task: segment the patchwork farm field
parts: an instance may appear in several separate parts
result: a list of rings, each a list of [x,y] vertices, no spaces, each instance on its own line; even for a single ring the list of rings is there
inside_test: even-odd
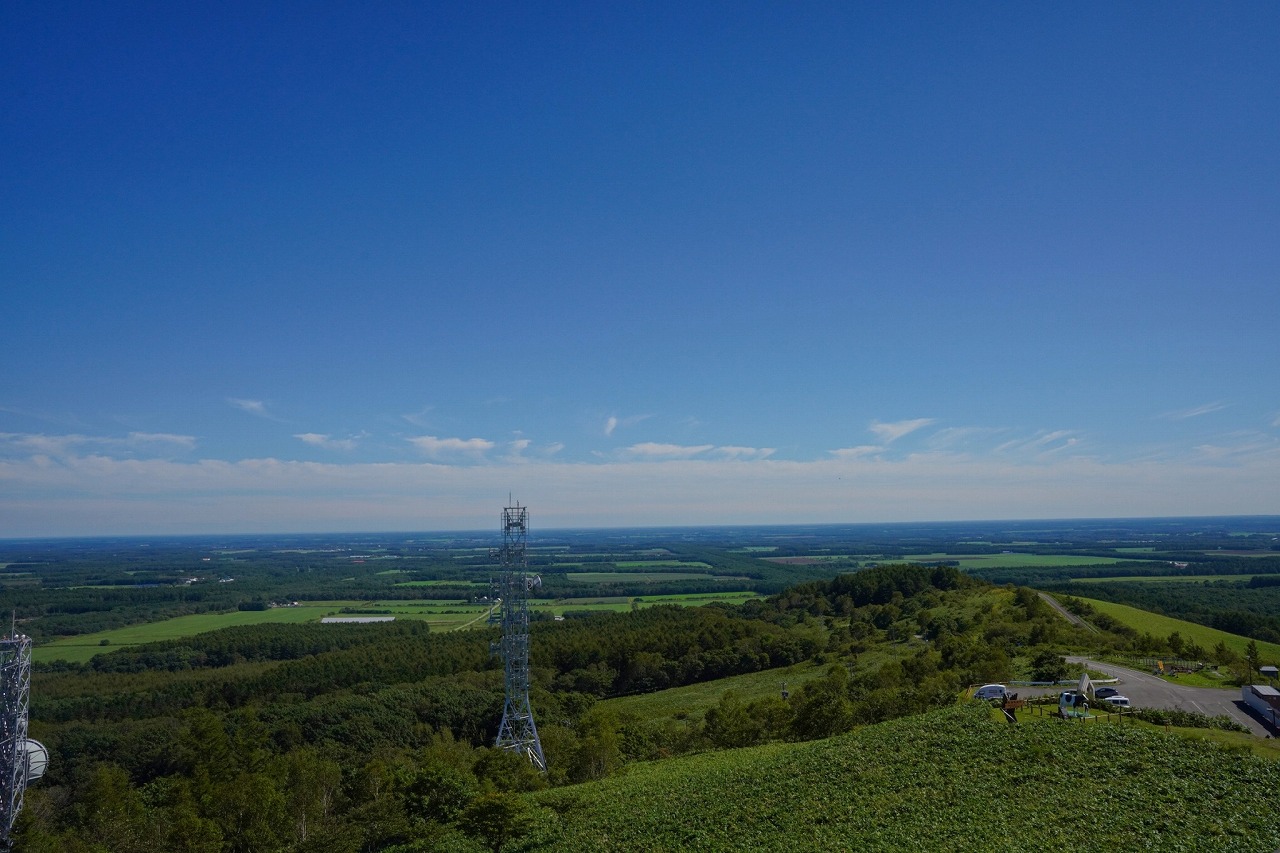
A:
[[[234,626],[273,623],[293,624],[318,621],[326,616],[357,615],[374,615],[368,611],[378,611],[378,615],[392,615],[399,619],[417,619],[426,621],[439,631],[455,629],[487,613],[487,605],[470,605],[460,602],[396,601],[376,602],[350,601],[300,602],[298,606],[181,616],[159,621],[60,639],[35,645],[32,658],[37,661],[60,660],[83,662],[100,653],[150,642],[175,639]]]
[[[1086,584],[1097,583],[1130,582],[1157,583],[1190,583],[1243,581],[1247,582],[1257,575],[1251,574],[1232,574],[1230,575],[1156,575],[1070,578],[1070,582]]]
[[[176,639],[234,626],[273,623],[295,623],[317,622],[325,616],[389,615],[397,618],[426,621],[433,631],[449,631],[485,625],[490,606],[486,603],[472,603],[454,600],[402,600],[368,601],[342,600],[299,602],[298,606],[182,616],[160,621],[60,639],[35,645],[32,658],[37,661],[61,660],[82,663],[101,653],[151,642]],[[624,596],[547,599],[530,599],[530,611],[551,617],[562,616],[567,612],[602,611],[620,611],[660,605],[699,606],[718,601],[736,604],[759,596],[756,592],[727,591],[723,593],[666,594],[640,597]]]
[[[975,555],[935,553],[907,555],[899,559],[908,562],[929,562],[956,561],[961,569],[1018,568],[1043,567],[1067,567],[1109,565],[1132,562],[1151,562],[1138,559],[1073,555],[1049,555],[1025,553],[1005,553],[989,555]]]
[[[733,582],[740,582],[746,578],[714,575],[704,572],[673,572],[618,571],[614,572],[569,572],[564,576],[570,581],[580,583],[602,584],[609,583],[656,583],[695,580],[703,580]]]

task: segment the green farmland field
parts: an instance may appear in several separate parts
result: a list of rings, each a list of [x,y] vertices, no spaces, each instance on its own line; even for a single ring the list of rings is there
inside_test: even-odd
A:
[[[1236,574],[1234,575],[1153,575],[1135,576],[1071,578],[1069,582],[1076,583],[1140,582],[1175,583],[1182,582],[1194,582],[1199,583],[1221,581],[1250,581],[1255,575],[1251,574]]]
[[[530,611],[550,613],[559,617],[568,611],[598,610],[619,612],[660,605],[674,605],[692,607],[718,602],[736,604],[762,596],[758,593],[747,591],[727,591],[722,593],[697,593],[652,595],[635,597],[619,596],[568,598],[551,600],[531,599],[529,603]]]
[[[1250,639],[1225,632],[1192,622],[1172,618],[1120,604],[1094,599],[1080,598],[1095,609],[1138,631],[1144,631],[1163,638],[1176,631],[1185,639],[1193,641],[1206,649],[1211,649],[1219,642],[1223,642],[1230,649],[1243,657]],[[1256,644],[1264,662],[1280,662],[1280,645],[1258,640]]]
[[[450,631],[487,624],[488,604],[454,600],[370,601],[303,601],[296,607],[281,607],[258,611],[233,611],[225,613],[188,615],[160,621],[60,639],[35,645],[32,656],[37,661],[62,660],[79,663],[88,661],[95,655],[121,648],[157,641],[176,639],[229,627],[252,624],[317,622],[324,616],[391,615],[397,618],[427,621],[433,631]],[[567,611],[619,611],[661,605],[699,606],[713,602],[738,603],[761,596],[757,593],[744,591],[728,591],[721,593],[699,593],[656,595],[640,597],[617,596],[530,600],[530,611],[561,617]],[[344,608],[365,613],[343,613]]]
[[[578,572],[566,573],[566,577],[569,581],[584,583],[634,583],[638,582],[649,583],[694,580],[710,580],[741,581],[741,577],[716,576],[703,572],[653,572],[628,571],[624,572]]]
[[[900,560],[910,562],[926,562],[957,561],[961,569],[1021,568],[1028,567],[1072,567],[1079,566],[1112,565],[1123,562],[1151,562],[1119,558],[1072,555],[1047,555],[1023,553],[1006,553],[990,555],[960,555],[940,553],[909,555],[905,556]]]
[[[323,602],[305,602],[296,607],[282,607],[256,611],[234,611],[216,614],[197,614],[61,639],[36,645],[32,652],[35,661],[62,660],[84,663],[97,654],[116,649],[155,641],[176,639],[229,627],[252,624],[317,622],[325,616],[360,615],[340,612],[345,608],[385,611],[376,615],[392,615],[399,619],[425,620],[436,630],[453,630],[487,613],[487,605],[475,605],[454,601],[371,602],[363,601],[327,601]]]

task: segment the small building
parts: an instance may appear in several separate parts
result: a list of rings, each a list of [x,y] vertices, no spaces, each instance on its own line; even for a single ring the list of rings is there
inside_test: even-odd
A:
[[[1280,669],[1273,665],[1266,665],[1259,668],[1260,673],[1263,677],[1271,679],[1277,679],[1280,675]]]
[[[1274,729],[1280,730],[1280,690],[1267,685],[1247,685],[1242,688],[1242,698],[1246,704]]]

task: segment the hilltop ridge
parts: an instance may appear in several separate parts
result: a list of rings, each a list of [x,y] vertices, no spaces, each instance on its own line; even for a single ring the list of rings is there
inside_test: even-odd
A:
[[[1246,851],[1271,850],[1280,844],[1280,827],[1275,820],[1275,792],[1280,786],[1280,764],[1208,743],[1129,726],[1050,723],[1010,725],[994,720],[985,704],[969,703],[869,726],[831,739],[730,750],[636,765],[609,779],[540,793],[532,799],[545,810],[525,850],[746,850],[983,851],[1075,848],[1103,841],[1120,849]]]

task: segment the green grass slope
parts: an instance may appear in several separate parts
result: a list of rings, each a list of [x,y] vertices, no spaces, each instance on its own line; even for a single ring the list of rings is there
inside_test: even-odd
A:
[[[1280,846],[1280,823],[1275,820],[1280,763],[1155,731],[1103,724],[1084,725],[1052,721],[1011,725],[993,720],[988,708],[972,704],[884,723],[829,740],[720,752],[635,766],[617,778],[537,794],[537,802],[551,810],[521,847],[538,850],[711,850],[1012,851],[1095,848],[1173,851],[1270,851]]]
[[[1075,596],[1095,609],[1138,631],[1144,631],[1163,638],[1176,631],[1186,640],[1194,642],[1206,649],[1212,649],[1219,641],[1241,656],[1245,655],[1250,638],[1218,630],[1198,623],[1177,619],[1137,608],[1104,600]],[[1280,661],[1280,644],[1257,640],[1256,645],[1265,663]]]

